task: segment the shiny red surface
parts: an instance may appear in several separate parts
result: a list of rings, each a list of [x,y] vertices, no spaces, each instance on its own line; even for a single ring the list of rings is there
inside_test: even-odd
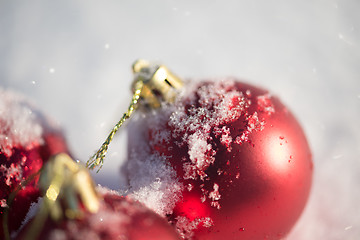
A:
[[[176,218],[180,216],[186,217],[191,221],[196,217],[210,217],[213,221],[213,226],[209,228],[200,226],[194,230],[194,239],[210,240],[215,239],[236,239],[245,240],[268,239],[281,239],[288,233],[295,223],[303,210],[309,195],[313,170],[311,152],[305,136],[298,122],[286,107],[275,97],[271,97],[269,101],[276,111],[270,114],[265,111],[261,111],[262,106],[258,105],[256,96],[267,94],[264,90],[238,82],[235,89],[244,93],[248,90],[252,92],[249,97],[251,104],[247,110],[250,115],[257,111],[259,119],[263,119],[265,123],[264,129],[260,131],[253,131],[249,136],[249,140],[241,144],[231,144],[231,152],[225,146],[219,143],[217,138],[213,137],[212,148],[216,149],[215,162],[204,172],[209,176],[205,181],[199,180],[184,179],[183,164],[190,161],[186,144],[181,147],[173,143],[178,139],[172,139],[163,146],[154,146],[153,150],[170,157],[171,164],[175,168],[180,179],[185,185],[190,183],[195,187],[190,191],[184,189],[182,201],[178,202],[169,220],[176,223]],[[214,183],[218,184],[221,197],[219,201],[220,209],[212,207],[208,197],[204,203],[200,201],[203,191],[213,191]],[[244,131],[246,121],[241,117],[235,121],[227,124],[231,131],[231,135],[233,139]]]

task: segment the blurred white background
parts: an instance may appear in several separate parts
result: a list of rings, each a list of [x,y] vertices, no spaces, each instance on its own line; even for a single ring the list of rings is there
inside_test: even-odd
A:
[[[283,100],[292,110],[303,126],[312,148],[315,167],[314,183],[310,200],[305,212],[288,239],[293,240],[325,239],[330,240],[346,240],[359,239],[360,233],[360,16],[360,0],[273,0],[249,0],[197,1],[163,0],[144,1],[134,0],[78,0],[44,1],[0,0],[0,86],[20,91],[34,99],[39,106],[62,125],[74,155],[84,162],[101,145],[109,130],[126,109],[131,98],[130,85],[132,80],[131,65],[138,58],[161,61],[181,77],[205,77],[236,76],[249,82],[269,89]],[[111,146],[107,161],[102,171],[95,176],[97,182],[118,189],[124,182],[118,166],[126,159],[126,132],[123,128]]]

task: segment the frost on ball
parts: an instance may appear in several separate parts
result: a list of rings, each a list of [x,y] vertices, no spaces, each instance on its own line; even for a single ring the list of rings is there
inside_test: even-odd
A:
[[[168,219],[177,229],[184,239],[279,239],[287,234],[299,216],[306,202],[311,184],[312,166],[310,149],[302,130],[294,117],[277,98],[271,96],[267,91],[239,82],[234,79],[222,79],[218,81],[189,82],[173,104],[163,104],[161,109],[143,112],[133,119],[129,132],[129,159],[125,167],[128,176],[130,193]],[[287,142],[278,137],[283,135]]]
[[[28,178],[39,170],[44,162],[52,155],[61,152],[67,152],[67,148],[63,137],[58,127],[51,122],[36,108],[24,97],[14,92],[0,88],[0,185],[1,221],[0,234],[3,235],[2,216],[5,209],[9,207],[7,200],[10,194],[18,187],[19,183]],[[9,226],[10,230],[14,230],[18,228],[26,214],[27,210],[30,206],[31,202],[36,201],[39,193],[35,185],[38,178],[36,178],[20,191],[19,191],[11,205],[11,209],[9,213]]]

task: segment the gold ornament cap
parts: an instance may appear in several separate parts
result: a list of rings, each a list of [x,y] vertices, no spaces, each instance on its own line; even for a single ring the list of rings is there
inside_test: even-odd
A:
[[[174,101],[178,91],[183,85],[182,80],[170,71],[166,66],[154,64],[142,59],[135,61],[132,67],[134,74],[134,81],[132,87],[133,91],[136,89],[135,85],[139,82],[143,82],[143,86],[141,91],[140,98],[145,101],[145,104],[151,108],[158,108],[161,106],[161,102],[164,101],[170,103]]]
[[[51,157],[44,167],[39,180],[40,189],[44,194],[44,205],[51,218],[56,221],[57,221],[65,217],[69,219],[81,218],[84,210],[86,210],[91,213],[96,213],[98,210],[100,205],[100,201],[95,188],[95,185],[87,169],[83,166],[77,163],[68,155],[64,153],[60,153]]]

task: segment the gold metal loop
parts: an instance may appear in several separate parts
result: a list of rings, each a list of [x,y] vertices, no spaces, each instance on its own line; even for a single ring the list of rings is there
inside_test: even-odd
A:
[[[161,102],[165,102],[169,103],[173,102],[176,96],[179,89],[182,88],[183,84],[182,80],[172,73],[166,66],[153,64],[147,61],[141,59],[136,61],[133,65],[133,71],[135,76],[133,84],[134,85],[139,81],[144,82],[144,86],[140,95],[141,99],[143,99],[146,105],[147,105],[151,108],[158,108],[161,106]]]

